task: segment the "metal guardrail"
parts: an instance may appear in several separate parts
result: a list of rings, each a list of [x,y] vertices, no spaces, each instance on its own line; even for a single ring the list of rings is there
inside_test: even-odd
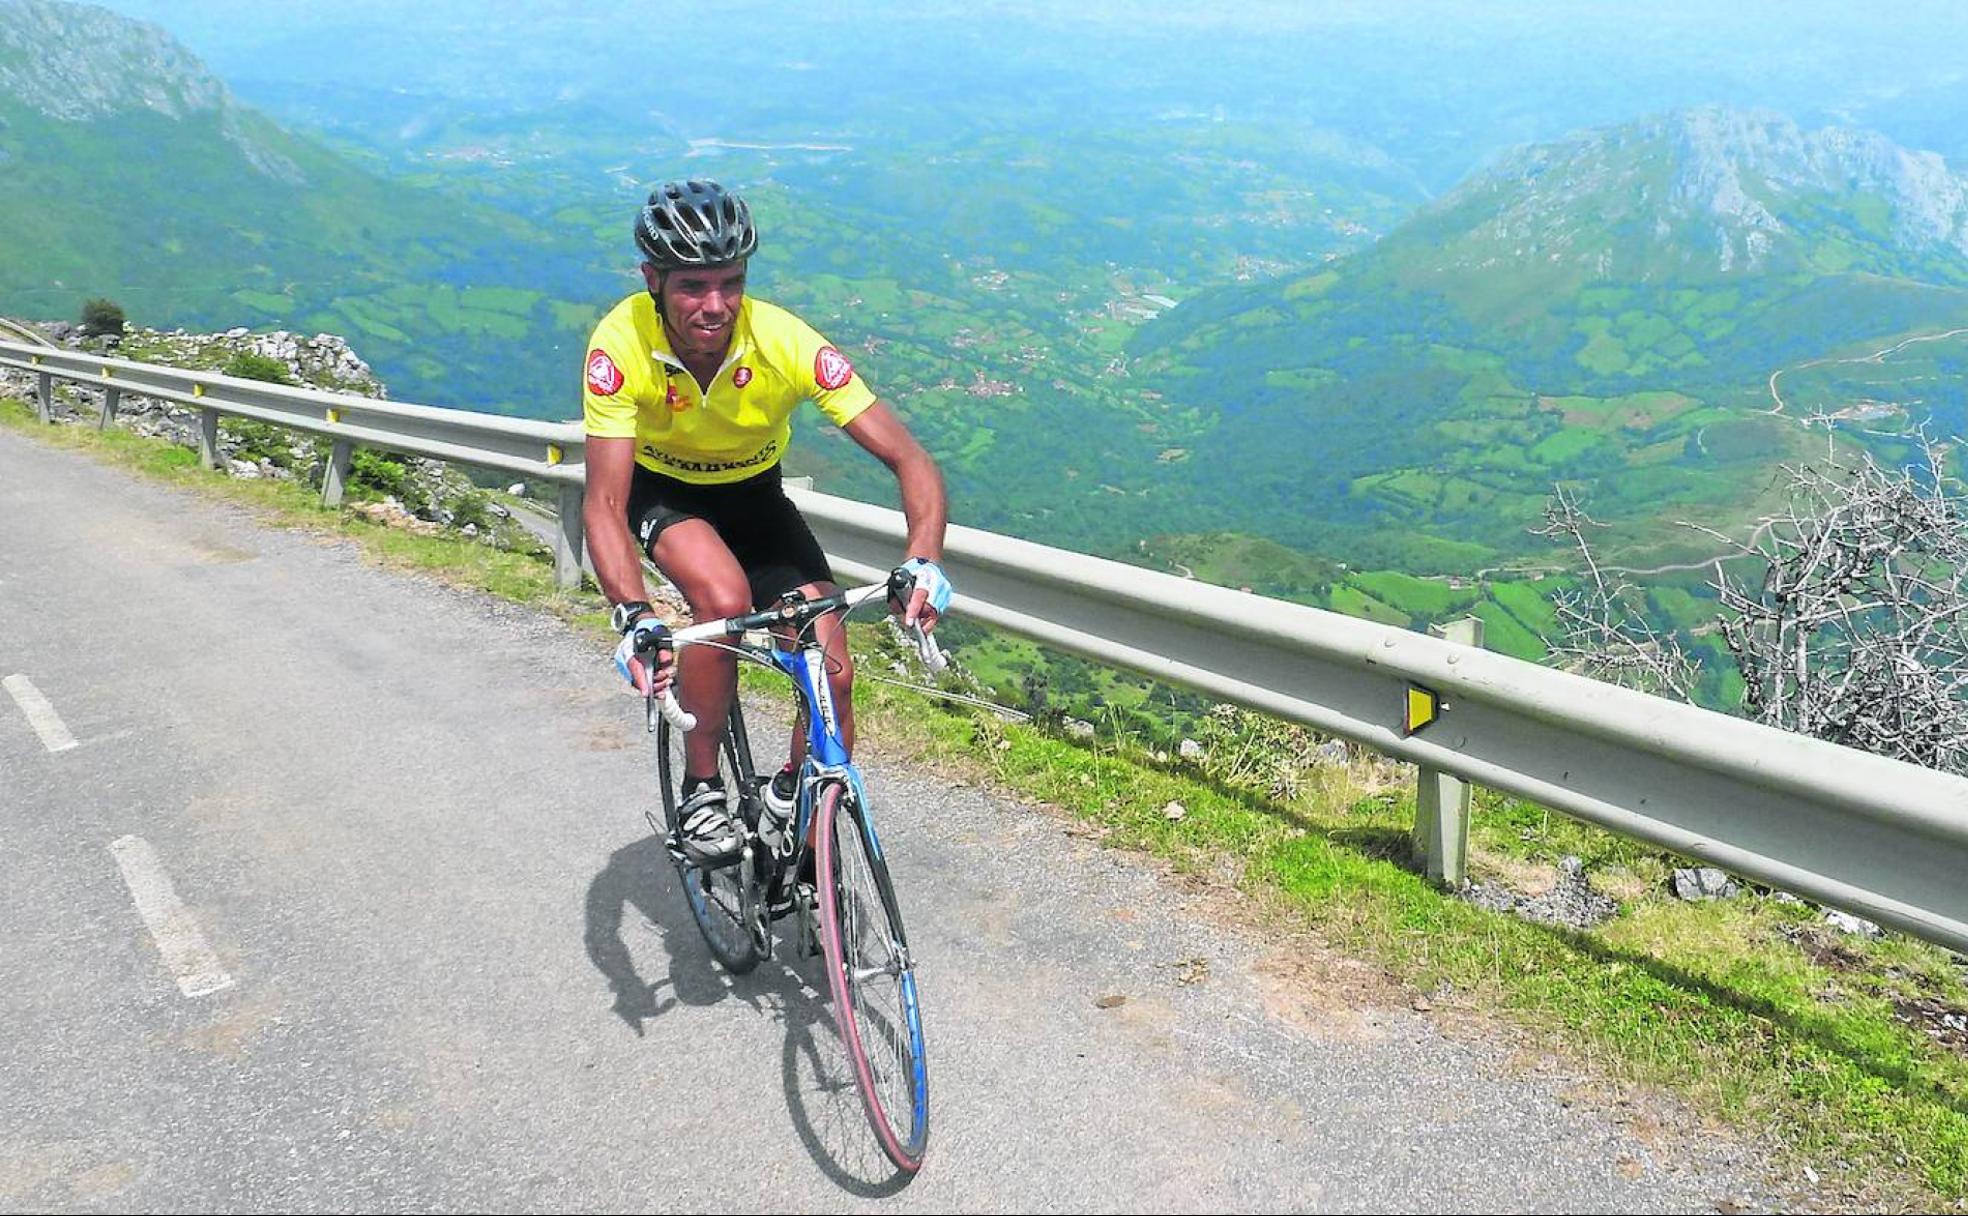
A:
[[[1413,632],[967,528],[951,527],[944,562],[957,589],[953,611],[1054,647],[1317,728],[1454,777],[1504,791],[1739,874],[1968,953],[1968,780]],[[792,491],[827,553],[847,578],[874,577],[894,562],[906,535],[899,513],[827,496]],[[1408,734],[1408,697],[1418,689],[1438,699],[1435,722]]]
[[[580,524],[585,478],[585,436],[580,425],[520,419],[287,386],[222,375],[0,341],[0,365],[38,375],[38,406],[43,421],[52,418],[54,379],[97,387],[104,395],[100,425],[112,419],[124,394],[163,400],[200,410],[200,456],[206,468],[218,461],[218,418],[222,414],[254,419],[309,432],[332,441],[323,487],[324,504],[340,503],[356,445],[496,469],[559,483],[562,527],[556,541],[556,576],[563,587],[579,584],[582,546]]]
[[[1451,803],[1456,779],[1503,790],[1616,831],[1968,953],[1968,780],[1412,632],[963,527],[951,527],[945,549],[959,614],[1055,647],[1311,726],[1423,766],[1423,805],[1436,808],[1430,863],[1439,870],[1440,850],[1459,848]],[[578,427],[375,401],[0,343],[0,364],[41,373],[44,414],[52,376],[184,403],[205,410],[210,435],[218,410],[253,417],[353,442],[549,477],[561,483],[562,577],[579,577],[582,438]],[[789,488],[841,575],[878,578],[899,558],[906,533],[899,512]],[[1417,697],[1434,710],[1432,720],[1415,730],[1410,707]]]
[[[32,345],[44,347],[57,347],[55,343],[31,327],[0,316],[0,339],[17,339]]]

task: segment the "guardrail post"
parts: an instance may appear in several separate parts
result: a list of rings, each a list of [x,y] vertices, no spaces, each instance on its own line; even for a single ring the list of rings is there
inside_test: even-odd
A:
[[[43,371],[38,373],[37,410],[40,422],[53,423],[53,375],[49,372]]]
[[[585,495],[583,486],[576,484],[562,484],[559,493],[559,525],[555,546],[555,570],[557,586],[563,589],[577,588],[581,583],[584,536],[583,512]]]
[[[1471,790],[1467,783],[1442,771],[1422,765],[1418,772],[1414,837],[1416,848],[1425,862],[1427,877],[1457,889],[1467,884],[1467,856]],[[1431,632],[1453,643],[1481,647],[1483,643],[1483,623],[1480,618],[1468,617],[1431,628]]]
[[[114,419],[120,402],[121,388],[113,385],[104,388],[104,398],[98,425],[99,430],[105,429]]]
[[[338,507],[342,502],[346,485],[352,466],[353,440],[335,439],[324,472],[321,501],[323,506],[329,508]]]
[[[200,409],[199,434],[199,449],[201,466],[208,470],[215,469],[218,464],[218,427],[219,415],[216,409],[206,407]]]

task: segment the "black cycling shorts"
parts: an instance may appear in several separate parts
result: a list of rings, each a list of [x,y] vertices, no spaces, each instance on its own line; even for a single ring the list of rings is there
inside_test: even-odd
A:
[[[786,592],[809,583],[832,582],[830,566],[806,522],[784,493],[780,468],[776,465],[744,481],[713,485],[691,484],[635,465],[627,507],[627,522],[646,554],[665,528],[686,519],[699,519],[709,524],[735,557],[749,580],[754,608],[771,606]]]

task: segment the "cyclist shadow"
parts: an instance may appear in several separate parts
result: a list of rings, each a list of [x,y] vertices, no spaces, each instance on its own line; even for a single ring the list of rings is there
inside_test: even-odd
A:
[[[639,1037],[645,1036],[644,1024],[678,1005],[711,1005],[734,994],[696,935],[695,927],[668,855],[660,840],[651,835],[614,851],[607,866],[591,881],[587,894],[584,942],[590,960],[606,979],[616,998],[612,1011]],[[670,974],[652,981],[642,975],[622,931],[630,908],[661,933]]]
[[[875,1141],[864,1115],[852,1065],[835,1027],[819,959],[797,959],[791,921],[777,922],[784,935],[772,957],[747,976],[730,977],[715,963],[696,928],[668,854],[658,839],[651,835],[614,851],[606,868],[591,881],[587,894],[585,944],[589,957],[615,993],[614,1013],[640,1038],[647,1023],[679,1005],[710,1005],[732,997],[784,1022],[782,1080],[793,1129],[822,1172],[843,1189],[860,1197],[879,1198],[899,1193],[914,1176],[895,1169]],[[670,974],[655,980],[644,978],[622,932],[631,908],[661,933]]]

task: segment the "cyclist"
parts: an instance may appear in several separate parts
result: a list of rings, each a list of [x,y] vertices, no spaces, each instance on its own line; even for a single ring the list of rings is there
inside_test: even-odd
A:
[[[652,673],[634,658],[636,634],[654,623],[639,562],[639,550],[682,592],[696,621],[722,619],[769,606],[790,590],[820,596],[837,590],[818,542],[781,487],[781,466],[795,406],[808,399],[897,476],[908,535],[903,568],[916,578],[903,620],[930,630],[949,601],[949,584],[939,566],[947,517],[946,493],[938,467],[893,411],[873,394],[843,354],[792,313],[745,293],[747,262],[759,239],[747,203],[712,181],[668,182],[651,193],[636,218],[634,235],[646,288],[623,299],[597,324],[587,350],[584,373],[587,486],[584,522],[592,562],[623,640],[615,655],[618,669],[640,691],[669,682],[668,651]],[[681,702],[702,725],[687,736],[678,824],[683,848],[700,861],[714,861],[742,847],[742,829],[728,813],[716,758],[737,680],[736,656],[708,645],[683,654]],[[852,746],[851,662],[838,613],[819,621],[842,740]],[[765,798],[781,816],[790,813],[805,737],[795,728],[789,765],[766,785]]]

